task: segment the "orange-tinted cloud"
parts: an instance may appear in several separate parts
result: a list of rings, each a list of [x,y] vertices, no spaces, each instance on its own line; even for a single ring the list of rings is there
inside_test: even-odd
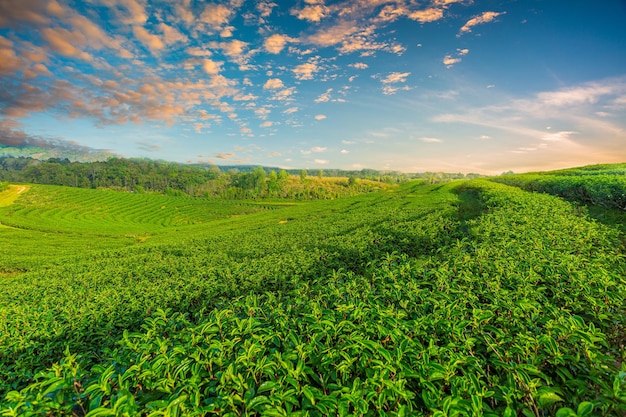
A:
[[[499,12],[487,11],[489,12],[484,12],[480,15],[473,18],[467,21],[463,27],[462,26],[459,32],[459,36],[467,32],[471,32],[472,27],[481,24],[492,22],[497,17],[506,13],[504,12]]]
[[[180,32],[175,28],[164,23],[160,23],[157,27],[159,31],[163,33],[163,39],[166,44],[173,44],[179,42],[188,42],[188,37]]]
[[[13,46],[13,42],[1,36],[0,37],[0,75],[13,74],[20,70],[23,65],[21,61],[16,54]]]
[[[283,81],[277,78],[272,78],[274,79],[268,79],[264,85],[263,86],[264,89],[279,89],[284,87]]]
[[[142,2],[135,0],[96,0],[97,2],[110,8],[114,11],[121,22],[128,25],[143,25],[148,19],[148,15]]]
[[[284,49],[288,42],[292,42],[297,40],[288,36],[279,34],[274,34],[265,39],[264,43],[264,47],[267,52],[274,54],[278,54]]]
[[[314,62],[307,62],[297,66],[292,70],[296,78],[300,80],[308,80],[313,79],[313,75],[320,70],[319,66]]]
[[[408,16],[410,19],[415,20],[421,23],[433,22],[439,20],[443,18],[443,9],[435,8],[428,8],[430,9],[420,10],[414,11],[409,13]]]
[[[43,25],[51,21],[47,15],[49,4],[55,5],[55,1],[51,3],[45,0],[21,0],[17,1],[3,0],[0,3],[0,27],[13,27],[23,23],[27,23],[39,25]]]
[[[292,15],[296,15],[298,19],[305,20],[313,22],[319,22],[320,20],[328,15],[329,11],[328,7],[327,7],[322,4],[316,4],[307,6],[302,9],[295,9],[291,11]]]
[[[210,75],[215,75],[219,73],[222,63],[220,62],[216,62],[208,58],[203,60],[203,68],[206,73]]]
[[[211,3],[206,5],[204,10],[200,16],[198,20],[206,24],[213,29],[218,30],[229,22],[231,17],[235,11],[222,4],[213,4]]]
[[[42,38],[47,42],[52,49],[58,53],[67,57],[76,58],[91,62],[93,58],[90,54],[79,48],[75,45],[83,46],[86,42],[86,39],[84,35],[78,32],[71,32],[63,28],[43,28],[41,31]]]
[[[162,41],[160,37],[149,32],[142,26],[133,26],[133,32],[136,38],[141,42],[154,54],[158,54],[165,46],[164,42]]]

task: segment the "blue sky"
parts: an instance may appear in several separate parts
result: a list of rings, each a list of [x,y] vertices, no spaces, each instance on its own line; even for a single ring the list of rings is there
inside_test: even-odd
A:
[[[369,0],[347,1],[313,0],[298,1],[240,0],[204,2],[189,0],[148,1],[144,0],[0,0],[0,144],[102,149],[127,157],[143,157],[189,163],[252,164],[290,168],[390,169],[411,172],[431,171],[496,173],[554,169],[585,164],[626,161],[626,1],[614,0],[592,1]]]

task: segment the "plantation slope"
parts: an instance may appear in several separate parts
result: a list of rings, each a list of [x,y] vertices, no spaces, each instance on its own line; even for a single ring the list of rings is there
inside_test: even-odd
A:
[[[41,232],[36,230],[27,230],[3,224],[0,217],[0,248],[2,248],[2,256],[0,260],[0,278],[18,275],[26,271],[41,268],[52,263],[63,263],[65,257],[71,257],[86,251],[117,248],[134,243],[136,239],[131,239],[124,237],[102,237],[94,240],[93,236],[76,234],[56,233]],[[7,207],[15,203],[17,199],[31,189],[29,185],[9,185],[7,190],[0,192],[0,207]]]
[[[213,222],[208,232],[205,225],[164,236],[165,244],[150,240],[141,246],[89,254],[58,266],[28,273],[0,282],[0,347],[0,381],[10,381],[15,388],[60,356],[69,344],[71,351],[87,354],[100,352],[103,347],[112,347],[123,329],[138,330],[144,319],[158,308],[171,308],[179,311],[196,312],[212,307],[220,300],[249,293],[292,289],[300,283],[339,269],[362,272],[368,262],[394,250],[410,253],[413,257],[428,253],[450,237],[443,230],[452,227],[456,211],[456,195],[450,192],[435,192],[432,187],[406,186],[398,193],[386,192],[329,201],[322,201]],[[8,375],[1,374],[8,369],[15,369]]]
[[[143,195],[104,190],[94,190],[42,185],[21,186],[11,185],[9,190],[0,193],[0,225],[4,226],[0,235],[0,245],[3,249],[3,255],[0,259],[0,274],[14,274],[43,268],[50,264],[75,263],[72,259],[88,253],[142,244],[149,240],[163,241],[180,239],[181,234],[188,236],[195,234],[203,235],[211,232],[211,222],[283,207],[288,203],[277,204],[267,203],[263,205],[241,202],[198,199],[147,194]]]
[[[7,393],[0,407],[4,415],[287,415],[548,416],[624,415],[626,411],[626,372],[624,350],[626,268],[616,232],[577,214],[572,205],[557,198],[482,180],[435,186],[405,185],[396,190],[244,216],[240,230],[232,220],[215,229],[214,235],[120,250],[41,273],[31,273],[0,283],[0,382]],[[36,372],[60,359],[45,372]]]
[[[9,184],[7,189],[0,192],[0,207],[5,207],[10,205],[14,203],[15,201],[23,192],[28,191],[29,186],[23,185],[17,185]]]
[[[106,190],[97,190],[45,185],[32,185],[29,192],[7,207],[0,208],[0,221],[5,224],[20,228],[51,232],[85,233],[103,235],[158,233],[170,228],[177,228],[204,223],[217,219],[263,211],[273,206],[269,203],[264,206],[215,199],[211,200],[150,194],[137,194]]]

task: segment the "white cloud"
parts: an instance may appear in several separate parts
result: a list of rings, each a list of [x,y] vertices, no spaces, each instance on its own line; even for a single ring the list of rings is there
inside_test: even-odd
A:
[[[318,146],[314,146],[309,149],[299,151],[304,155],[308,155],[312,153],[319,153],[327,151],[327,148],[325,147]]]
[[[367,69],[368,67],[368,65],[364,63],[360,62],[352,64],[348,65],[356,69]]]
[[[614,87],[610,85],[604,85],[592,83],[588,85],[560,90],[560,91],[538,93],[538,99],[545,104],[553,106],[568,106],[582,104],[592,104],[597,102],[601,97],[615,92]]]
[[[292,114],[298,111],[300,109],[297,107],[291,107],[283,111],[284,114]]]
[[[315,159],[314,161],[316,164],[325,165],[329,163],[329,161],[327,160],[319,159]]]
[[[323,120],[327,118],[327,116],[322,114],[319,114],[314,117],[317,120]]]
[[[574,135],[578,133],[579,132],[571,131],[561,131],[557,132],[544,135],[541,139],[545,141],[554,142],[568,141],[572,135]]]
[[[430,137],[422,137],[420,140],[427,143],[439,143],[443,142],[443,140],[438,138]]]
[[[345,149],[343,149],[339,152],[342,154],[347,154],[351,152]]]

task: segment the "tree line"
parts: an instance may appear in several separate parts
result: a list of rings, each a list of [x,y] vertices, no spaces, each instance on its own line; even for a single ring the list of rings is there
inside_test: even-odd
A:
[[[318,170],[310,173],[306,170],[288,170],[255,166],[240,166],[220,167],[213,165],[191,165],[146,159],[111,158],[105,161],[93,162],[79,162],[58,158],[52,158],[44,161],[28,157],[0,157],[0,181],[58,185],[83,188],[107,188],[140,193],[148,192],[199,197],[212,197],[233,199],[254,198],[327,199],[373,191],[385,186],[404,182],[411,179],[421,179],[432,183],[470,177],[474,175],[434,173],[409,174],[397,172],[384,172],[368,169],[357,171],[331,170]]]

